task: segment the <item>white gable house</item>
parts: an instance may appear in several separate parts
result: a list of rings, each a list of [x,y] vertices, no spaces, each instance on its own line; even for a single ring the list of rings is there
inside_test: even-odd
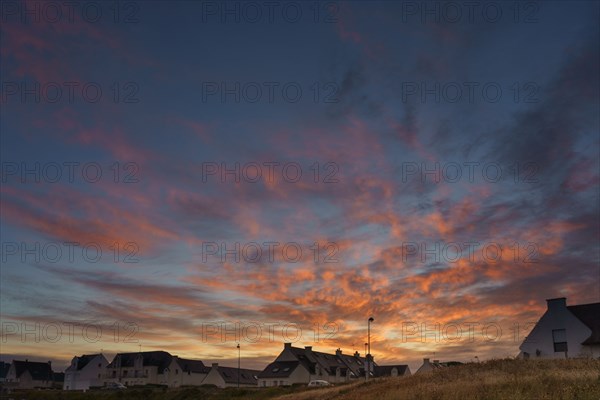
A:
[[[103,380],[108,361],[102,354],[91,354],[73,358],[71,364],[65,371],[65,379],[63,385],[63,390],[81,390],[86,391],[91,387],[103,385]]]
[[[566,298],[547,299],[547,310],[521,345],[519,357],[524,358],[547,358],[600,357],[600,303],[566,306]]]

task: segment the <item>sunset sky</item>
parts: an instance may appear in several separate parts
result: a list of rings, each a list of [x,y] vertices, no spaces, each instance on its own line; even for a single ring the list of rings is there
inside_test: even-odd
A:
[[[545,299],[566,296],[568,304],[600,302],[599,3],[585,1],[449,3],[433,2],[225,2],[83,2],[71,10],[58,3],[3,1],[1,28],[1,233],[2,251],[1,284],[2,359],[22,358],[50,360],[63,367],[75,355],[161,349],[180,356],[233,365],[241,342],[243,366],[262,369],[277,356],[286,341],[324,351],[364,352],[368,317],[373,316],[371,347],[376,362],[418,365],[422,357],[461,361],[518,355],[518,346],[545,309]]]

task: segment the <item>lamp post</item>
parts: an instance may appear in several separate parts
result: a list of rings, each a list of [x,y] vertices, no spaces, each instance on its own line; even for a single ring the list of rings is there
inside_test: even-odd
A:
[[[240,373],[241,355],[241,350],[239,342],[237,345],[238,353],[238,369],[237,384],[238,390],[240,387]]]
[[[368,320],[368,340],[367,344],[368,348],[368,352],[366,356],[367,362],[366,381],[368,381],[371,370],[371,364],[372,356],[371,358],[370,338],[370,328],[371,324],[374,320],[375,319],[371,316]]]

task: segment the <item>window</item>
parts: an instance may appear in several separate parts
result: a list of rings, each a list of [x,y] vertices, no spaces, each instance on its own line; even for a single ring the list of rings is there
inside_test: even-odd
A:
[[[274,368],[273,368],[272,372],[275,373],[279,371],[279,369],[280,368],[276,367]]]
[[[175,374],[178,375],[179,371],[178,369],[175,369]]]
[[[552,332],[554,348],[554,352],[566,352],[568,351],[566,334],[566,330],[564,329],[560,329],[556,330],[553,330]]]
[[[290,369],[291,368],[287,367],[283,369],[284,372],[288,372]]]

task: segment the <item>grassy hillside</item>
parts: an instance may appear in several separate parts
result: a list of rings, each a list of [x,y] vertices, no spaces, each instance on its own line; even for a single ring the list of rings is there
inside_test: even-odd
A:
[[[478,364],[470,364],[438,370],[405,378],[389,378],[372,380],[368,383],[358,382],[326,388],[309,389],[305,386],[284,388],[280,387],[263,389],[221,389],[206,387],[186,388],[170,390],[144,388],[113,392],[102,391],[83,393],[77,393],[57,391],[35,391],[1,396],[1,399],[86,400],[119,400],[123,399],[142,400],[216,400],[239,399],[318,400],[352,399],[361,400],[419,399],[423,400],[504,399],[518,400],[565,399],[600,400],[600,360],[553,360],[549,361],[496,360]]]
[[[472,363],[416,375],[406,378],[391,378],[376,380],[370,382],[325,389],[313,392],[298,393],[280,397],[279,400],[302,400],[315,399],[332,400],[337,399],[360,400],[420,399],[424,400],[505,399],[517,400],[548,399],[583,399],[596,400],[600,399],[600,360],[550,360],[546,361],[520,360],[494,360],[483,363]]]

